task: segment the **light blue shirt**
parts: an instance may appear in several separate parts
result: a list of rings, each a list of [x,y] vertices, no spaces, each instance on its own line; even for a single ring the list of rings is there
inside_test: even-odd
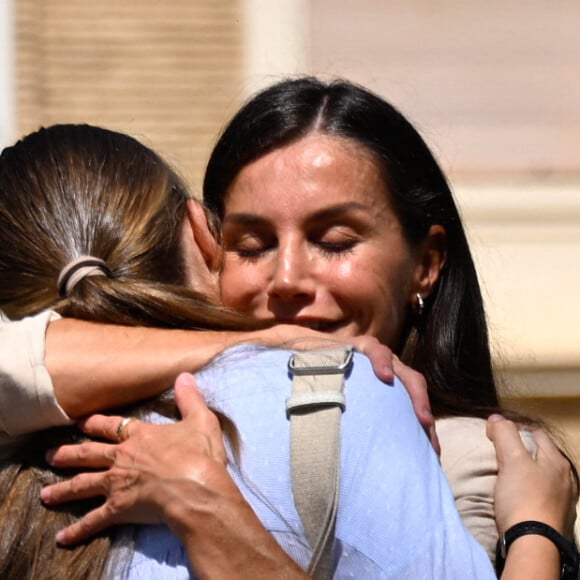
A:
[[[416,418],[407,392],[399,381],[390,387],[377,380],[367,358],[355,354],[354,365],[345,385],[346,405],[341,424],[341,462],[340,495],[334,550],[335,578],[380,579],[496,579],[488,556],[463,525],[456,509],[451,491],[437,458]],[[226,352],[214,365],[198,375],[198,382],[211,406],[225,413],[237,426],[242,444],[240,466],[230,468],[230,473],[264,525],[293,559],[306,569],[311,555],[292,497],[290,463],[290,430],[284,403],[291,392],[291,380],[287,368],[289,351],[264,350],[254,347],[239,347]],[[128,569],[128,578],[151,579],[192,577],[186,554],[178,539],[165,526],[144,526],[137,529],[135,550]]]

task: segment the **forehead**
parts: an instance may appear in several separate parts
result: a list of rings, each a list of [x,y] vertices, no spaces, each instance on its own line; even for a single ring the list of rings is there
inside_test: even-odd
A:
[[[317,133],[313,133],[295,142],[275,150],[250,163],[241,170],[228,189],[225,201],[226,214],[248,204],[260,206],[265,203],[287,204],[294,202],[301,204],[325,204],[331,201],[339,203],[354,201],[370,206],[384,206],[390,196],[381,171],[372,153],[351,140]]]

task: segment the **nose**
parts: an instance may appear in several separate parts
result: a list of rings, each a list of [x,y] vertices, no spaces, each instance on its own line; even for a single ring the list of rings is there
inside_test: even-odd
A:
[[[271,298],[276,298],[283,301],[304,300],[313,296],[315,292],[315,285],[312,275],[313,261],[307,250],[299,240],[289,240],[285,243],[280,242],[274,265],[274,270],[269,284],[268,293]]]

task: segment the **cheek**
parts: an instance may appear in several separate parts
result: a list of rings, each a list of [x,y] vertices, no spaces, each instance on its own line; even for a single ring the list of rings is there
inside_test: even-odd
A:
[[[347,300],[351,306],[357,309],[362,319],[366,320],[372,334],[388,344],[395,344],[397,340],[407,314],[407,304],[410,280],[410,273],[406,263],[398,260],[388,260],[383,256],[376,256],[376,259],[368,260],[363,263],[353,264],[339,270],[346,275],[342,279],[342,283],[335,286],[336,290]]]
[[[368,260],[349,260],[328,268],[324,277],[320,277],[319,281],[324,283],[329,293],[338,304],[355,319],[361,323],[363,332],[367,332],[372,324],[374,334],[380,320],[387,318],[391,319],[393,297],[391,293],[391,288],[386,279],[387,274],[382,265]]]
[[[348,280],[352,278],[356,269],[350,261],[345,263],[340,263],[336,269],[336,276],[340,282]]]
[[[336,265],[329,269],[326,278],[329,288],[335,296],[339,296],[351,303],[357,303],[361,300],[367,301],[372,298],[379,291],[380,281],[376,271],[372,268],[354,261],[350,261]]]
[[[397,344],[408,314],[408,304],[409,290],[411,281],[406,268],[400,269],[393,268],[390,272],[383,272],[381,281],[375,297],[375,321],[377,336],[392,347]]]
[[[389,297],[391,290],[389,267],[382,260],[366,259],[356,259],[348,260],[336,265],[329,270],[327,277],[335,292],[355,300],[363,299],[376,305],[381,304]]]
[[[388,275],[386,271],[374,267],[370,267],[363,270],[353,272],[349,286],[349,292],[352,297],[360,306],[363,310],[367,310],[368,314],[373,318],[377,318],[382,317],[386,312],[390,315],[395,311],[400,303],[398,288],[396,284],[392,284],[386,278]]]
[[[250,310],[252,305],[260,291],[264,286],[257,270],[251,266],[240,264],[235,260],[225,257],[224,264],[220,277],[220,288],[221,298],[224,305],[241,311],[246,311]]]

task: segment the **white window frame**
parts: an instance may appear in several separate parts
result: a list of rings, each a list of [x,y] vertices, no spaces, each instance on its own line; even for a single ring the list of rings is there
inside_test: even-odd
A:
[[[261,89],[290,75],[305,74],[308,70],[310,47],[310,0],[244,0],[242,13],[244,26],[244,76],[246,80],[242,89],[246,97]]]
[[[16,126],[16,114],[15,51],[14,14],[14,7],[13,0],[0,0],[0,150],[15,140]]]

